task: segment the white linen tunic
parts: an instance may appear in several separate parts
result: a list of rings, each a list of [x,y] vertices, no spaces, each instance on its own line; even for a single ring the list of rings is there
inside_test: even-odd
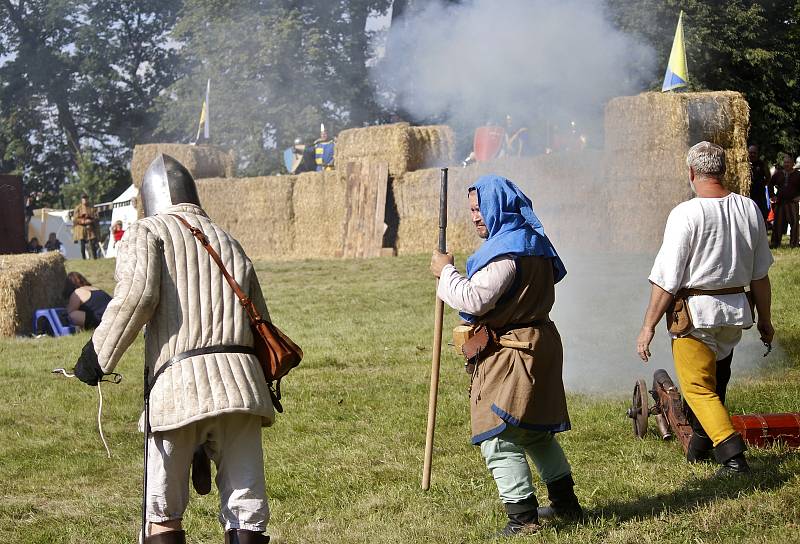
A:
[[[673,295],[683,288],[713,290],[734,287],[748,287],[751,282],[765,277],[773,261],[769,248],[764,221],[756,205],[751,199],[735,193],[719,198],[695,198],[680,204],[671,211],[666,224],[663,243],[654,263],[649,280]],[[723,295],[701,295],[688,297],[688,306],[694,329],[706,329],[693,335],[708,345],[720,356],[725,358],[739,339],[724,342],[708,340],[709,330],[727,327],[745,328],[753,325],[753,318],[745,293]]]
[[[437,296],[452,308],[477,316],[481,316],[494,308],[497,302],[513,283],[516,272],[516,264],[513,258],[506,256],[501,256],[492,260],[483,268],[478,271],[469,279],[461,275],[453,265],[445,265],[442,270],[437,288]]]

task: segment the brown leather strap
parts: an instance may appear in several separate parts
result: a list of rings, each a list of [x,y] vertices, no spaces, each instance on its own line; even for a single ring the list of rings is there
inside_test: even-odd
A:
[[[201,229],[190,225],[184,218],[176,214],[168,214],[178,219],[180,223],[184,225],[203,246],[220,269],[223,275],[246,311],[251,322],[255,326],[260,322],[264,321],[252,302],[250,298],[246,296],[234,278],[229,274],[220,257],[211,245],[207,237]]]
[[[690,288],[680,290],[677,296],[682,296],[686,297],[690,296],[707,295],[721,295],[742,293],[746,292],[744,287],[732,287],[730,288],[726,288],[711,290],[694,289]]]

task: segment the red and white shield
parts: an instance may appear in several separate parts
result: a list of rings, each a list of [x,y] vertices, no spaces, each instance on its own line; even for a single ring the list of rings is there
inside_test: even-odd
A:
[[[496,126],[484,126],[476,129],[474,135],[474,153],[477,161],[482,162],[490,160],[497,157],[501,151],[505,135],[505,131],[502,127]]]

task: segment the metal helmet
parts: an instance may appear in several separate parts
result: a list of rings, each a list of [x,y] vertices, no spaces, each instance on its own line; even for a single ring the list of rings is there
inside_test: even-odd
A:
[[[185,203],[200,205],[199,197],[194,179],[188,170],[176,159],[161,152],[152,162],[145,173],[139,193],[145,216],[152,216],[162,212],[169,206]]]

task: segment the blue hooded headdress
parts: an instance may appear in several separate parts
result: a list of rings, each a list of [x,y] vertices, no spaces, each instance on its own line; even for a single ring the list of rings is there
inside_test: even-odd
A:
[[[546,234],[540,221],[534,212],[531,201],[512,181],[497,175],[487,175],[482,177],[469,189],[477,192],[479,208],[488,232],[488,237],[476,252],[467,259],[466,265],[467,277],[470,278],[492,260],[503,255],[518,257],[527,256],[541,256],[551,260],[556,284],[566,275],[566,268]],[[462,312],[461,316],[468,321],[474,321],[475,317]]]

